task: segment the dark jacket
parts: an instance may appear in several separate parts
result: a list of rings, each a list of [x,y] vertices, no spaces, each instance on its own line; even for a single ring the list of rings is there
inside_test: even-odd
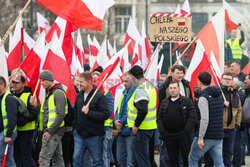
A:
[[[107,100],[103,93],[99,90],[97,92],[90,104],[88,112],[86,116],[82,111],[82,107],[87,104],[93,94],[95,90],[96,89],[92,89],[90,93],[88,95],[85,101],[84,100],[84,92],[80,91],[77,96],[74,108],[75,115],[74,122],[74,127],[81,136],[85,138],[95,136],[102,136],[105,134],[104,127],[104,122],[109,116],[109,109]]]
[[[245,73],[241,72],[240,73],[236,75],[236,78],[240,79],[239,80],[239,81],[244,82],[245,78],[247,75]]]
[[[196,113],[194,105],[191,99],[186,97],[180,96],[181,109],[183,116],[185,126],[183,130],[189,137],[193,131],[196,120]],[[168,97],[163,100],[160,106],[160,108],[158,118],[158,127],[162,138],[165,139],[168,134],[164,125],[167,118],[166,118],[168,110],[169,103],[170,101],[170,97]]]
[[[247,88],[245,91],[246,96],[243,107],[243,112],[242,110],[243,114],[242,121],[243,122],[245,127],[250,127],[250,88]]]
[[[158,91],[159,99],[159,104],[161,104],[161,103],[165,98],[170,96],[168,89],[169,85],[172,80],[172,76],[169,76],[166,80],[160,87]],[[190,83],[186,80],[184,79],[181,80],[183,81],[181,81],[184,87],[185,91],[186,97],[190,97],[188,98],[192,99],[192,95],[191,90],[189,84]]]
[[[206,98],[208,102],[209,114],[209,121],[207,129],[205,134],[204,139],[223,139],[224,135],[223,123],[223,119],[224,103],[221,94],[221,90],[216,86],[210,86],[200,91],[200,97],[204,97]]]
[[[222,90],[224,94],[227,101],[231,103],[230,104],[228,107],[224,106],[223,123],[223,128],[226,129],[234,129],[237,124],[239,128],[240,127],[242,116],[242,107],[239,95],[237,89],[230,88],[229,91],[227,87],[223,86],[222,85]],[[232,120],[229,122],[227,121]],[[232,117],[231,118],[231,119],[228,118]]]

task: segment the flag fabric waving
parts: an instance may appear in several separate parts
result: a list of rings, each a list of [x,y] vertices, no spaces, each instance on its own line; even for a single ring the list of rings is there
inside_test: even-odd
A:
[[[198,86],[198,81],[197,81],[199,73],[202,71],[207,71],[209,69],[210,65],[211,64],[205,51],[205,49],[203,45],[202,44],[201,40],[198,40],[197,42],[196,49],[194,55],[192,59],[189,67],[186,74],[185,79],[189,81],[190,83],[190,87],[192,92],[193,92],[193,88]]]
[[[232,29],[237,29],[239,23],[245,22],[244,16],[240,13],[238,12],[234,9],[224,0],[223,1],[223,6],[225,10],[225,20],[228,33],[229,31],[230,33]]]
[[[35,0],[45,7],[57,15],[74,24],[80,27],[85,29],[101,31],[102,29],[102,25],[105,13],[110,7],[114,5],[115,1],[113,0]]]
[[[218,63],[221,70],[222,72],[224,68],[224,41],[225,21],[225,13],[223,7],[217,12],[217,13],[203,28],[198,34],[197,37],[198,40],[199,38],[201,42],[205,49],[206,53],[209,57],[212,55],[209,55],[213,52],[217,62]]]
[[[61,47],[60,42],[56,34],[57,33],[54,33],[49,50],[48,51],[46,59],[44,63],[43,69],[46,70],[50,70],[54,75],[55,82],[56,81],[62,84],[63,84],[64,87],[66,91],[66,95],[69,100],[72,103],[70,104],[74,104],[76,96],[76,94],[72,79],[71,78],[71,71],[63,52],[62,48]]]
[[[7,58],[8,69],[12,71],[20,66],[21,62],[21,48],[23,44],[23,33],[22,16],[18,21],[16,25],[14,33],[11,39],[10,46],[9,54]]]
[[[180,12],[182,13],[180,14],[191,14],[190,5],[189,4],[189,0],[185,0],[185,2],[183,4]]]
[[[136,46],[135,46],[137,42],[138,48],[139,57],[141,57],[141,51],[142,43],[142,39],[140,34],[136,26],[132,20],[131,18],[130,18],[125,38],[124,45],[125,46],[127,42],[131,39],[131,42],[129,46],[128,47],[128,53],[131,55],[133,55],[134,51]],[[141,59],[140,60],[141,62]]]
[[[145,69],[150,59],[151,54],[152,54],[148,39],[146,34],[144,20],[142,23],[142,65],[143,69]]]
[[[37,23],[40,35],[45,29],[45,33],[47,33],[51,27],[48,20],[38,12],[37,13]]]

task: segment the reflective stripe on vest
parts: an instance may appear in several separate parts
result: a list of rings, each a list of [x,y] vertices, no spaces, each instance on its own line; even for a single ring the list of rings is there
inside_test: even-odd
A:
[[[9,95],[11,95],[10,91],[7,90],[4,95],[1,103],[2,117],[3,121],[4,135],[5,137],[6,135],[6,134],[8,130],[8,120],[6,106],[6,97]],[[15,132],[16,130],[16,126],[14,130]]]
[[[231,48],[232,52],[232,55],[233,59],[237,59],[241,60],[242,58],[242,56],[243,52],[239,42],[239,40],[240,39],[236,38],[233,43],[233,46],[232,44],[232,40],[230,39],[227,40],[227,42]]]
[[[139,129],[145,130],[149,130],[156,129],[157,125],[156,124],[156,112],[157,94],[155,88],[147,81],[144,82],[144,83],[139,86],[130,98],[128,102],[128,106],[127,108],[128,112],[128,116],[127,121],[129,127],[131,127],[134,125],[136,117],[138,112],[136,107],[134,105],[135,96],[138,89],[139,88],[143,87],[149,96],[148,111],[148,112],[145,118],[139,127]],[[152,86],[147,86],[150,84]]]
[[[32,121],[27,123],[23,126],[17,126],[17,130],[19,131],[23,131],[34,130],[35,128],[35,121]],[[21,93],[23,94],[20,96],[21,101],[22,100],[25,104],[27,108],[28,103],[28,99],[31,93],[29,92],[25,93]]]
[[[47,128],[50,128],[51,126],[54,122],[57,116],[56,110],[56,106],[54,100],[54,95],[57,90],[55,90],[54,93],[49,96],[48,103],[48,113],[49,111],[48,117]],[[44,97],[42,104],[40,112],[40,122],[39,124],[41,132],[43,129],[43,125],[44,111],[44,107],[45,99]],[[66,103],[65,108],[65,116],[68,112],[68,107],[67,98],[64,92],[65,91],[63,91],[65,98]],[[63,120],[60,126],[61,127],[63,127],[65,123],[64,120]]]

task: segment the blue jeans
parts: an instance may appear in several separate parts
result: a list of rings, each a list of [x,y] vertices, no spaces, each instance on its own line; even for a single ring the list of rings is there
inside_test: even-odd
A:
[[[169,156],[168,156],[166,144],[163,142],[162,143],[160,155],[160,167],[169,167]]]
[[[86,151],[87,150],[88,150],[92,159],[92,166],[95,167],[102,167],[104,166],[102,158],[103,148],[103,136],[96,136],[85,138],[83,138],[75,129],[73,133],[74,137],[74,142],[75,146],[74,146],[73,165],[75,167],[82,167],[83,165],[83,158]]]
[[[9,145],[7,154],[6,163],[6,167],[16,167],[16,165],[14,159],[13,153],[14,145],[15,140],[17,136],[17,131],[13,132],[13,133],[11,137],[11,141],[12,140],[10,145]],[[1,133],[0,131],[0,163],[2,166],[2,163],[4,155],[6,145],[5,144],[4,142],[5,138],[3,130]]]
[[[243,131],[239,130],[237,130],[236,133],[234,146],[233,161],[232,160],[233,167],[241,167],[242,159],[242,135]]]
[[[157,128],[155,131],[154,138],[154,146],[160,147],[162,142],[159,137],[160,135],[158,127]]]
[[[118,135],[117,138],[117,151],[116,153],[118,162],[121,167],[132,167],[134,166],[132,151],[132,146],[131,144],[132,140],[132,136],[130,135],[131,136],[126,136]]]
[[[146,167],[147,167],[151,166],[149,156],[149,141],[153,134],[153,131],[150,130],[146,131],[141,131],[139,130],[136,135],[132,135],[132,147],[133,157],[135,161],[135,166]]]
[[[112,150],[113,134],[113,129],[109,127],[107,127],[106,131],[105,129],[105,134],[103,144],[103,158],[104,166],[106,167],[110,167],[110,163],[114,161],[113,159]]]
[[[198,139],[196,136],[192,144],[191,149],[189,156],[189,167],[197,167],[200,159],[205,153],[209,151],[210,154],[213,159],[215,167],[224,167],[222,155],[222,140],[213,140],[205,139],[204,142],[204,146],[200,149],[197,143],[198,143]]]
[[[236,130],[224,130],[223,148],[223,158],[224,166],[227,167],[231,167],[232,163],[232,158],[234,146],[235,137],[236,133]]]

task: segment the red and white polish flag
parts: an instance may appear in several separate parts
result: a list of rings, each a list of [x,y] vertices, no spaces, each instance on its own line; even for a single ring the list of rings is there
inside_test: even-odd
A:
[[[92,68],[92,73],[93,71],[93,70],[99,66],[100,66],[104,69],[106,65],[109,60],[109,58],[107,54],[107,44],[106,40],[107,41],[105,37],[104,40],[99,51],[98,52],[97,56],[96,57],[96,62],[95,62],[93,67]]]
[[[162,67],[164,58],[164,55],[162,55],[158,65],[157,68],[157,81],[159,81]]]
[[[54,74],[54,78],[57,82],[61,83],[66,91],[66,95],[69,100],[72,103],[70,104],[74,104],[76,96],[76,93],[74,87],[73,82],[71,78],[71,71],[63,52],[62,48],[61,47],[60,42],[55,32],[52,39],[51,44],[48,51],[46,59],[44,63],[43,69],[45,70],[49,70]]]
[[[87,61],[85,57],[84,49],[82,44],[82,40],[79,28],[78,30],[77,39],[76,46],[76,48],[75,52],[76,50],[76,55],[78,59],[79,60],[81,65],[84,65],[82,64],[87,63]]]
[[[94,36],[95,42],[92,41],[89,34],[88,33],[87,40],[88,38],[89,49],[90,55],[89,59],[90,67],[93,67],[96,60],[96,58],[100,48],[100,46],[95,37]]]
[[[201,40],[198,39],[196,47],[193,58],[192,59],[190,63],[190,65],[187,71],[185,78],[187,80],[190,82],[190,87],[192,92],[193,92],[193,88],[198,86],[198,81],[197,81],[199,73],[202,71],[206,71],[210,68],[210,64],[211,64],[206,53],[206,51],[203,45]]]
[[[23,34],[24,44],[24,53],[25,57],[26,57],[34,46],[35,45],[35,41],[31,38],[25,30],[23,30]]]
[[[142,65],[143,69],[145,69],[150,60],[151,54],[152,54],[151,50],[147,36],[145,29],[145,25],[143,20],[142,25],[142,58],[141,62],[142,60]]]
[[[18,21],[16,25],[14,33],[11,39],[10,45],[11,44],[8,57],[7,58],[8,69],[12,71],[20,66],[21,62],[21,48],[23,44],[23,33],[22,16]]]
[[[108,41],[107,45],[108,43],[108,54],[109,58],[112,58],[116,52],[116,49],[112,47],[112,46],[109,41],[110,40],[106,40]]]
[[[80,27],[85,29],[101,31],[102,29],[102,25],[104,16],[106,12],[110,7],[114,5],[115,1],[113,0],[70,0],[72,1],[66,0],[35,0],[45,7],[57,15],[74,24]]]
[[[221,71],[224,71],[224,41],[225,21],[225,13],[223,7],[217,12],[217,13],[203,28],[198,34],[197,37],[198,40],[199,38],[201,42],[205,49],[206,53],[209,56],[207,57],[211,57],[211,53],[213,52],[216,60],[219,66]]]
[[[225,20],[228,33],[229,31],[230,33],[232,29],[237,29],[239,23],[241,23],[245,22],[246,18],[242,14],[238,12],[234,9],[224,0],[223,1],[223,5],[225,12]]]
[[[124,45],[125,46],[127,42],[131,39],[131,42],[129,46],[128,47],[128,53],[131,55],[133,55],[135,49],[135,45],[137,42],[138,46],[138,49],[139,57],[141,57],[141,52],[142,42],[142,38],[136,26],[132,20],[131,18],[130,18],[125,38]],[[140,60],[141,62],[141,59]]]
[[[36,13],[37,15],[37,22],[38,28],[40,35],[45,29],[45,33],[47,33],[50,29],[51,27],[48,20],[42,15],[38,12]]]
[[[190,5],[189,4],[189,0],[185,0],[185,1],[182,6],[181,9],[180,13],[183,14],[191,14]]]
[[[24,60],[20,66],[23,71],[26,75],[28,82],[28,86],[31,87],[31,88],[34,93],[35,89],[35,88],[39,78],[40,72],[43,66],[44,62],[46,58],[47,51],[48,51],[45,45],[45,31],[43,31],[38,38],[34,46]],[[40,104],[41,104],[42,101],[44,96],[44,90],[39,84],[38,90],[36,93],[36,95],[39,100]]]
[[[145,72],[145,77],[149,82],[156,87],[158,83],[157,76],[158,59],[159,53],[159,45],[158,45],[155,50],[152,56],[152,59],[150,64],[148,68],[147,69],[146,74]]]

